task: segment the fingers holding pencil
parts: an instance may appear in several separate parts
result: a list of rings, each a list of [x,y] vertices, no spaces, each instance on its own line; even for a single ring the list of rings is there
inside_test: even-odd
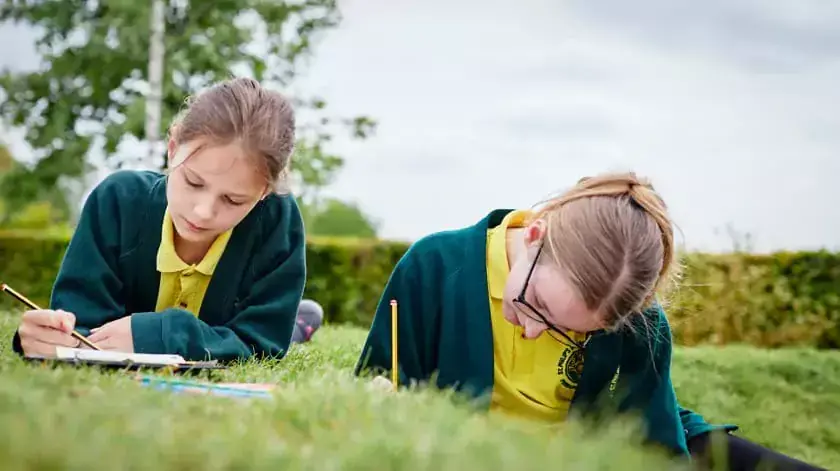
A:
[[[57,331],[69,335],[73,332],[76,320],[74,314],[61,310],[37,309],[39,310],[30,310],[23,313],[22,320],[22,325],[31,325]]]
[[[24,313],[22,324],[17,333],[21,336],[21,345],[25,354],[28,353],[24,344],[24,336],[29,340],[35,341],[32,345],[44,344],[77,347],[85,346],[92,349],[99,350],[101,349],[75,330],[76,316],[63,310],[42,309],[33,302],[4,283],[0,284],[0,290],[13,297],[31,309]],[[67,344],[64,334],[74,339],[71,344]],[[48,343],[48,337],[53,339],[53,343]],[[36,346],[36,350],[44,349]],[[43,329],[52,329],[49,332]]]
[[[77,347],[81,342],[72,335],[75,322],[75,316],[64,311],[44,310],[29,310],[24,313],[18,332],[24,354],[51,357],[55,355],[56,346]]]

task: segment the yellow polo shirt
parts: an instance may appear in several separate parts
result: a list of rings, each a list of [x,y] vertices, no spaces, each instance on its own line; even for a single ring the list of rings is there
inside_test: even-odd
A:
[[[156,310],[158,312],[171,307],[184,309],[198,316],[205,294],[213,273],[223,253],[231,235],[230,230],[217,237],[202,260],[198,264],[189,265],[182,260],[175,251],[174,240],[174,229],[170,213],[167,208],[163,219],[161,243],[157,255],[157,269],[161,275]]]
[[[565,420],[583,365],[583,352],[576,347],[567,345],[568,341],[561,336],[547,331],[535,339],[522,339],[523,328],[512,324],[504,318],[502,310],[502,298],[509,271],[505,240],[507,227],[524,227],[529,211],[515,211],[508,214],[498,227],[488,230],[487,249],[487,273],[494,347],[494,383],[491,409],[523,417],[553,422]],[[567,332],[574,341],[584,342],[586,334]]]

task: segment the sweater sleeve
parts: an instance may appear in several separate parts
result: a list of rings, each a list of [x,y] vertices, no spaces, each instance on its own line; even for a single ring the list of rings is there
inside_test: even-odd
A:
[[[109,176],[93,189],[83,205],[78,223],[64,254],[52,291],[49,308],[55,310],[64,310],[76,316],[76,330],[87,336],[91,329],[112,320],[124,316],[123,284],[118,273],[117,263],[120,253],[122,230],[120,222],[119,199],[116,194],[125,176],[122,171]],[[19,336],[16,331],[13,343],[13,350],[22,355]]]
[[[639,378],[644,384],[638,389],[641,395],[649,440],[664,446],[677,454],[688,456],[689,452],[687,444],[688,440],[700,434],[715,430],[730,432],[737,430],[739,426],[732,424],[708,424],[700,414],[683,407],[679,404],[671,377],[673,346],[673,336],[667,317],[660,305],[655,308],[657,329],[650,329],[653,334],[653,362],[648,361]]]
[[[697,436],[713,431],[721,430],[727,433],[733,432],[738,430],[739,426],[733,423],[713,424],[708,423],[702,415],[681,405],[679,406],[679,414],[684,433],[689,441]]]
[[[248,289],[234,305],[235,312],[224,325],[210,325],[186,310],[171,308],[158,312],[133,313],[132,318],[132,332],[135,351],[139,353],[170,353],[182,355],[185,359],[230,361],[246,359],[253,356],[260,357],[283,358],[288,351],[298,309],[304,289],[306,276],[305,237],[302,219],[295,203],[289,199],[282,207],[284,215],[254,257],[253,280]]]
[[[634,362],[637,366],[628,379],[632,386],[628,389],[633,392],[628,400],[630,407],[641,411],[646,431],[647,441],[657,444],[677,455],[689,456],[686,437],[683,429],[674,387],[671,378],[672,348],[672,334],[669,323],[661,306],[647,311],[643,314],[649,317],[650,326],[634,334],[633,350]]]
[[[390,381],[392,368],[392,323],[391,300],[397,300],[397,344],[399,380],[401,386],[428,381],[437,367],[435,363],[436,337],[432,326],[436,324],[437,311],[434,297],[424,288],[423,278],[426,274],[422,272],[416,254],[417,248],[416,244],[404,254],[395,266],[388,280],[378,303],[370,328],[355,369],[355,375],[373,374],[385,375]]]

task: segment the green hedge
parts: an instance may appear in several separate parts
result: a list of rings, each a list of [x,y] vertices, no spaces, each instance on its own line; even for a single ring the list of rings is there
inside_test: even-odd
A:
[[[781,252],[767,255],[737,254],[717,255],[694,253],[683,256],[684,275],[679,287],[671,296],[667,308],[677,342],[685,345],[743,343],[771,347],[794,345],[816,346],[822,348],[840,348],[840,254],[828,252]],[[324,306],[328,322],[354,324],[367,327],[391,269],[409,245],[401,242],[335,239],[311,239],[307,251],[309,276],[305,296],[316,300]],[[38,303],[47,304],[51,285],[67,243],[67,234],[39,235],[23,232],[0,232],[0,281],[8,283]],[[0,309],[21,309],[11,299],[1,298]]]
[[[0,282],[9,284],[14,289],[45,308],[48,304],[52,282],[58,270],[68,239],[67,234],[42,234],[23,231],[1,231],[0,236]],[[18,310],[25,309],[23,305],[5,294],[0,297],[0,309],[7,310]]]
[[[723,344],[739,342],[762,346],[809,345],[824,348],[840,348],[840,253],[819,252],[780,252],[763,255],[734,253],[721,255],[689,254],[683,257],[684,275],[678,289],[671,297],[671,305],[668,310],[678,342],[684,344],[710,343]]]
[[[307,250],[308,275],[305,297],[314,299],[324,306],[328,322],[350,323],[367,327],[382,289],[393,267],[408,247],[406,243],[334,238],[316,238],[310,240]],[[57,273],[68,241],[68,234],[35,234],[25,231],[0,231],[0,282],[7,283],[33,301],[43,306],[48,305],[52,281]],[[23,305],[5,295],[0,298],[0,310],[21,310]]]

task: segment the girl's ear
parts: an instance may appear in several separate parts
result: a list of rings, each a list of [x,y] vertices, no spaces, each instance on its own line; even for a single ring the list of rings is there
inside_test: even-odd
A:
[[[525,229],[524,237],[526,244],[530,244],[541,241],[546,233],[546,225],[544,219],[537,219],[528,225]]]
[[[174,138],[169,138],[167,145],[167,167],[171,167],[175,156],[176,150],[176,144]]]

